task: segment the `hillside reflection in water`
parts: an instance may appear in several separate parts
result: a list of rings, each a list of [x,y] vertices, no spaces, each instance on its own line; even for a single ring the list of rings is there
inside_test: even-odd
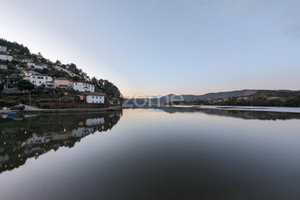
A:
[[[26,163],[27,159],[33,157],[37,158],[42,155],[52,150],[56,151],[61,147],[66,147],[70,148],[74,147],[75,143],[79,142],[85,137],[96,132],[104,132],[113,128],[118,122],[122,114],[122,111],[113,112],[96,114],[88,114],[50,115],[46,115],[24,118],[22,115],[15,118],[2,120],[0,122],[0,172],[16,168]]]

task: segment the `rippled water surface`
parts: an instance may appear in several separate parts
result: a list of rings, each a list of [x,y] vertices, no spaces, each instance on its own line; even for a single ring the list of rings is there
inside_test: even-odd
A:
[[[143,109],[131,109],[113,112],[94,114],[58,115],[42,116],[20,116],[13,118],[0,119],[0,199],[7,200],[89,199],[129,199],[154,199],[185,199],[300,199],[300,115],[291,113],[277,113],[267,112],[204,110],[174,109],[161,110]]]

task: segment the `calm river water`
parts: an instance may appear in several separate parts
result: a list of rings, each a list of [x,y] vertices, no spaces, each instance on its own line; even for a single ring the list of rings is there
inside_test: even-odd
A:
[[[45,200],[76,199],[133,200],[156,199],[171,200],[207,199],[217,200],[226,199],[230,200],[241,199],[245,200],[260,199],[300,199],[300,114],[263,112],[214,110],[170,109],[161,110],[145,109],[130,109],[106,113],[39,116],[21,116],[12,118],[0,119],[0,200]]]

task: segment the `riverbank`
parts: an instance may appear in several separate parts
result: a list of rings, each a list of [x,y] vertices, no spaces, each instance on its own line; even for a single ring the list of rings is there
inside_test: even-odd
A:
[[[100,108],[77,108],[59,109],[42,109],[26,105],[25,104],[25,109],[23,110],[18,111],[18,113],[23,114],[38,114],[55,113],[87,113],[98,112],[102,112],[118,110],[122,109],[122,107],[118,106],[114,107]]]

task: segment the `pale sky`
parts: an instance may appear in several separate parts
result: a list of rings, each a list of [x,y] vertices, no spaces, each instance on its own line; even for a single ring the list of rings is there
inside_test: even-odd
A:
[[[110,80],[117,85],[125,96],[130,96],[134,94],[147,95],[175,93],[180,94],[203,94],[209,92],[227,91],[241,89],[286,89],[299,90],[300,80],[300,1],[296,0],[80,0],[0,0],[1,10],[1,16],[0,37],[21,43],[28,47],[33,53],[41,52],[43,56],[53,61],[59,60],[64,63],[74,63],[89,75]]]

